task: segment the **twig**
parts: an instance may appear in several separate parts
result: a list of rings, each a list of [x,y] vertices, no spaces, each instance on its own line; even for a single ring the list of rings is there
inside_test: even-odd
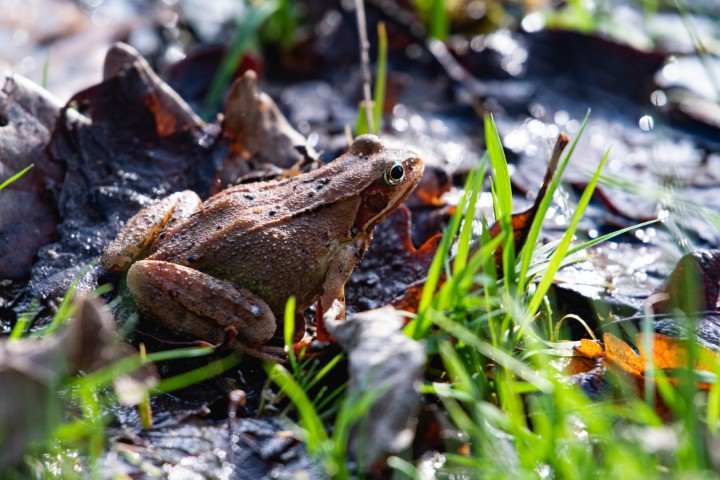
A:
[[[356,10],[357,25],[359,37],[360,49],[361,69],[363,80],[363,94],[369,132],[375,132],[374,122],[372,112],[371,79],[369,60],[369,48],[370,46],[367,35],[367,28],[364,4],[364,0],[355,0]]]

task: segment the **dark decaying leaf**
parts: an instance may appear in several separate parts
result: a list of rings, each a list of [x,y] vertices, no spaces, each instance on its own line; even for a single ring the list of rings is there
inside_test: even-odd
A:
[[[354,271],[346,286],[347,309],[351,312],[363,311],[381,307],[390,303],[397,304],[400,308],[412,311],[417,302],[405,296],[409,286],[423,283],[441,238],[441,234],[434,235],[419,248],[414,247],[411,237],[411,213],[404,205],[400,207],[376,227],[373,241],[363,260]]]
[[[61,107],[57,99],[38,86],[22,77],[8,74],[0,77],[0,184],[32,163],[33,168],[22,177],[0,192],[0,279],[19,279],[27,277],[37,248],[56,239],[58,220],[55,203],[55,199],[62,185],[64,166],[51,160],[46,153],[45,149]]]
[[[107,55],[105,73],[109,76],[99,84],[76,94],[62,111],[48,148],[51,158],[67,168],[57,207],[62,219],[59,241],[40,250],[27,298],[52,299],[63,295],[73,277],[86,265],[97,257],[115,235],[121,223],[154,198],[184,189],[207,192],[213,171],[211,149],[218,128],[203,125],[182,100],[153,74],[146,62],[130,47],[117,44]]]
[[[404,320],[392,307],[385,307],[352,315],[344,322],[333,322],[331,311],[325,318],[327,329],[348,353],[350,383],[347,394],[351,398],[356,397],[360,403],[363,395],[377,395],[368,413],[362,416],[350,436],[350,452],[367,470],[390,454],[399,452],[408,447],[413,439],[417,413],[420,407],[420,396],[416,389],[426,358],[424,347],[420,343],[409,338],[402,331]]]
[[[720,250],[700,250],[687,254],[681,258],[661,289],[655,293],[660,294],[657,301],[653,303],[653,309],[655,313],[670,313],[675,308],[690,313],[716,311],[720,294]]]
[[[89,372],[109,364],[127,354],[132,349],[124,344],[118,344],[115,335],[115,325],[110,315],[99,300],[81,296],[72,300],[77,307],[76,312],[65,328],[56,334],[37,339],[0,340],[0,452],[0,470],[16,463],[20,460],[29,442],[44,436],[60,421],[63,412],[58,391],[65,380],[79,371]],[[157,376],[153,370],[144,369],[142,374],[135,378],[140,381]]]

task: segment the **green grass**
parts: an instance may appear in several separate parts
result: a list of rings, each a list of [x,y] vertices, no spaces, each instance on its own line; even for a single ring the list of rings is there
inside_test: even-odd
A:
[[[225,89],[229,86],[233,76],[240,65],[244,54],[249,51],[257,48],[259,30],[271,16],[279,10],[281,6],[276,0],[267,0],[260,3],[246,4],[247,10],[238,19],[234,38],[229,45],[218,70],[213,78],[206,98],[202,116],[205,120],[209,120],[213,113],[217,109]]]
[[[436,468],[438,477],[501,478],[588,478],[600,476],[631,478],[664,478],[675,476],[705,476],[712,471],[707,443],[720,428],[720,385],[715,374],[682,369],[674,373],[680,384],[671,384],[663,371],[647,367],[646,374],[654,376],[644,400],[623,378],[607,373],[608,398],[594,401],[566,380],[567,375],[555,365],[560,359],[572,355],[573,342],[562,342],[561,319],[551,310],[547,295],[557,270],[582,250],[653,221],[577,245],[573,243],[575,231],[599,178],[608,153],[602,158],[587,187],[579,199],[565,235],[555,243],[535,249],[543,218],[574,148],[574,143],[564,158],[530,231],[528,243],[517,256],[510,248],[503,258],[507,279],[499,279],[494,267],[494,252],[501,241],[505,246],[512,237],[509,220],[512,209],[512,197],[504,154],[491,116],[486,121],[487,155],[480,166],[469,174],[461,201],[448,226],[430,270],[417,315],[406,327],[407,335],[425,341],[429,355],[438,357],[444,369],[429,369],[421,392],[440,401],[442,423],[454,433],[445,439],[444,463]],[[317,420],[322,415],[305,399],[296,403],[302,426],[313,421],[313,429],[303,428],[304,438],[312,437],[313,451],[322,465],[335,465],[325,473],[336,478],[347,478],[352,472],[337,467],[341,443],[347,440],[343,429],[320,430]],[[491,171],[491,187],[496,202],[495,211],[503,229],[493,240],[485,233],[480,244],[470,237],[475,205],[482,188],[487,164]],[[405,455],[390,458],[388,464],[399,478],[419,478],[421,466]],[[668,434],[678,447],[668,451],[656,450],[647,438]],[[672,421],[664,421],[655,410],[655,388],[672,413]],[[699,394],[695,385],[698,375],[714,385],[708,395]],[[339,412],[357,403],[357,399],[339,398]],[[280,383],[287,389],[293,377],[288,373]],[[333,456],[321,444],[338,448]],[[652,322],[645,321],[646,333],[652,333]]]
[[[34,164],[30,164],[30,165],[26,167],[19,172],[13,175],[9,178],[1,183],[0,184],[0,190],[2,190],[12,183],[16,181],[21,177],[34,166]]]
[[[368,116],[364,101],[359,104],[355,128],[355,136],[371,133],[376,135],[380,135],[382,128],[382,119],[385,100],[385,96],[387,77],[387,58],[388,52],[386,27],[384,23],[380,22],[377,27],[378,39],[378,56],[376,64],[376,70],[373,94],[372,117],[373,115],[372,131],[368,120]]]
[[[428,32],[429,37],[442,41],[446,40],[450,31],[450,16],[448,10],[449,1],[445,0],[415,0],[415,7],[423,19]]]

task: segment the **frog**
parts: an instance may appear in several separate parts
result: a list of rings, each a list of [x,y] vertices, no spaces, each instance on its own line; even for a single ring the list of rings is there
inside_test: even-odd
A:
[[[128,220],[103,253],[100,265],[109,272],[127,272],[127,288],[143,312],[162,325],[177,333],[215,344],[229,343],[234,350],[266,360],[283,359],[284,349],[267,344],[281,333],[286,305],[291,296],[295,299],[295,341],[302,339],[306,331],[303,313],[315,303],[316,340],[329,343],[332,339],[324,325],[323,315],[331,312],[334,322],[345,319],[345,284],[371,243],[375,226],[393,212],[417,186],[423,174],[424,164],[419,155],[410,149],[388,147],[375,135],[361,135],[354,140],[344,154],[316,170],[290,177],[231,186],[203,201],[192,191],[177,192],[148,205]]]

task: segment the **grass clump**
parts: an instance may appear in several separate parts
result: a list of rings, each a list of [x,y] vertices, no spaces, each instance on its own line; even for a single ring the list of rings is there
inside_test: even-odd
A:
[[[513,251],[512,196],[504,153],[492,117],[485,118],[487,154],[480,166],[469,174],[461,201],[450,221],[431,267],[417,314],[406,327],[406,334],[424,342],[431,358],[421,390],[429,399],[435,398],[444,407],[436,415],[449,433],[441,457],[433,456],[432,467],[437,477],[500,478],[585,478],[601,475],[651,478],[678,475],[704,475],[712,470],[707,443],[720,424],[720,388],[716,382],[707,396],[701,397],[695,385],[699,374],[689,369],[670,380],[661,369],[645,369],[657,387],[644,396],[627,379],[613,373],[605,374],[607,397],[591,398],[568,380],[568,373],[557,365],[572,354],[576,342],[562,341],[562,321],[552,309],[547,298],[556,272],[581,250],[631,230],[626,229],[577,245],[573,245],[576,230],[608,157],[606,153],[579,200],[563,238],[536,249],[543,219],[576,143],[565,154],[532,223],[527,242],[517,252]],[[304,399],[296,402],[306,440],[313,437],[311,451],[335,467],[326,472],[336,478],[348,478],[349,471],[339,466],[344,431],[336,426],[331,435],[317,424],[318,412]],[[486,224],[479,244],[472,237],[475,206],[489,168],[491,172],[490,185],[501,233],[491,238]],[[410,462],[407,456],[388,459],[396,478],[417,478],[430,467],[427,461]],[[291,375],[275,373],[275,381],[285,389],[293,389]],[[357,399],[340,398],[339,411],[356,406]],[[664,436],[672,447],[660,447],[647,439]],[[495,251],[502,244],[502,269],[496,268]],[[656,408],[654,391],[671,413]],[[715,382],[715,375],[704,372],[703,381]],[[336,446],[334,457],[324,445]]]

